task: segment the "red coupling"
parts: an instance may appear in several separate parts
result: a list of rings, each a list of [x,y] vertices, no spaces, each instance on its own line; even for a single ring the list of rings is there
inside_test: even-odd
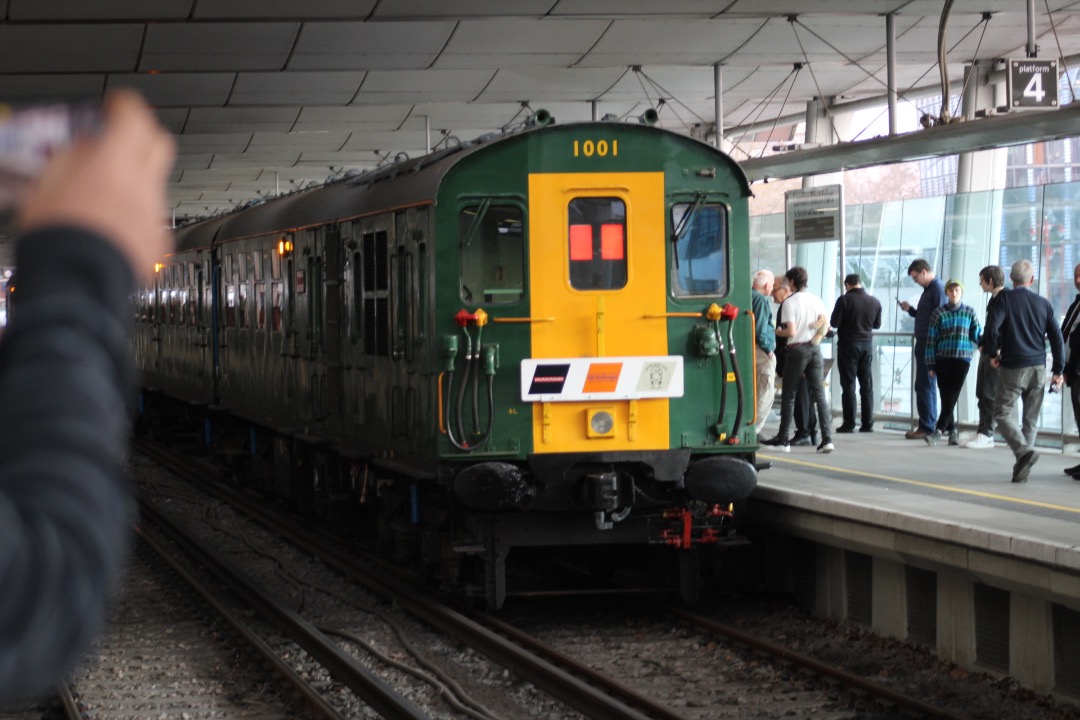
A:
[[[728,303],[723,306],[721,310],[721,318],[725,320],[732,321],[737,317],[739,311],[737,307]]]
[[[662,530],[660,534],[660,542],[679,549],[688,550],[696,546],[714,544],[719,543],[720,535],[717,529],[712,527],[694,527],[692,513],[688,508],[682,508],[677,510],[665,511],[663,516],[668,519],[674,519],[680,522],[682,528]],[[731,513],[721,510],[719,505],[714,505],[707,514],[707,517],[719,517],[726,516],[731,517]]]
[[[466,309],[461,309],[455,314],[454,318],[457,326],[463,328],[468,326],[471,322],[475,321],[476,317],[475,313],[469,313]]]
[[[741,438],[737,436],[732,436],[725,440],[726,444],[731,445],[741,444]]]

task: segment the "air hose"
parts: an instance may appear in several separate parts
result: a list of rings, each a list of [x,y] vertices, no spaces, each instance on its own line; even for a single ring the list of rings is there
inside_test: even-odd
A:
[[[448,371],[447,396],[445,422],[448,438],[454,447],[465,452],[470,452],[484,445],[490,437],[493,428],[494,410],[493,380],[495,372],[494,351],[481,346],[482,329],[488,316],[481,309],[471,315],[462,309],[455,317],[465,338],[465,353],[463,373],[455,402],[453,391],[454,372],[452,368]],[[479,387],[481,374],[487,374],[487,389],[488,411],[486,425],[482,432],[479,427]],[[465,430],[464,411],[467,396],[471,398],[473,441]],[[475,350],[467,325],[472,322],[479,326]],[[488,362],[486,355],[491,355],[492,359]],[[471,384],[471,396],[469,390]]]
[[[732,429],[727,441],[731,445],[739,442],[739,431],[742,422],[744,401],[744,390],[736,354],[736,347],[733,336],[734,321],[737,316],[737,310],[729,313],[728,308],[733,306],[725,306],[725,318],[728,322],[728,350],[732,369],[734,374],[737,393],[737,407],[736,414]]]
[[[727,358],[724,343],[719,330],[719,320],[713,320],[713,330],[719,349],[718,355],[720,362],[721,373],[720,376],[720,385],[721,389],[720,396],[719,410],[716,422],[716,430],[718,435],[722,434],[722,425],[726,409],[727,379]]]

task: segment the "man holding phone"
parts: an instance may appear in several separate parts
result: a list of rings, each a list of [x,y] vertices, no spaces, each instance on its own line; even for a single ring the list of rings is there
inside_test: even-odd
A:
[[[915,382],[914,386],[918,416],[918,426],[905,434],[906,439],[924,439],[935,431],[938,415],[938,394],[936,380],[928,375],[925,358],[931,316],[935,310],[945,304],[947,299],[942,281],[936,277],[929,263],[925,259],[919,258],[912,262],[907,270],[910,278],[924,289],[915,307],[905,301],[900,301],[900,308],[915,318],[914,339]]]

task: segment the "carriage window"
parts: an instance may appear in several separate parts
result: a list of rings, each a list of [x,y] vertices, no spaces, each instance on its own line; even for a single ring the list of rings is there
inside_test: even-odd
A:
[[[461,245],[461,297],[466,303],[507,304],[519,301],[524,295],[524,249],[523,216],[521,209],[513,206],[494,206],[485,200],[479,204],[464,208],[459,215],[459,237]]]
[[[280,282],[271,282],[272,296],[271,300],[272,304],[271,312],[272,316],[271,329],[274,331],[281,331],[283,327],[284,301],[284,283]]]
[[[241,282],[239,285],[239,296],[237,318],[237,326],[243,328],[251,327],[248,291],[248,287],[247,283]]]
[[[261,329],[266,327],[265,305],[266,305],[266,288],[265,283],[257,283],[255,286],[255,298],[256,328]]]
[[[728,291],[727,264],[727,237],[728,233],[726,209],[721,204],[681,203],[673,205],[671,222],[674,256],[672,264],[672,289],[676,296],[702,296],[725,295]]]
[[[579,290],[610,290],[623,288],[627,282],[626,204],[618,198],[576,198],[569,203],[569,228],[570,282],[572,287]]]

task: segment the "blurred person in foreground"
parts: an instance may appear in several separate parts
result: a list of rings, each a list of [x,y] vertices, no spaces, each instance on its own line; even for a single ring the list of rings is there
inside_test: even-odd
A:
[[[79,662],[104,624],[108,598],[122,570],[132,530],[133,505],[124,476],[129,423],[128,403],[134,375],[128,339],[129,299],[138,277],[148,275],[172,247],[172,235],[166,228],[166,183],[175,155],[175,142],[159,125],[151,109],[135,94],[121,90],[106,97],[101,131],[56,154],[26,193],[16,215],[18,307],[0,343],[0,575],[0,705],[45,694]]]

